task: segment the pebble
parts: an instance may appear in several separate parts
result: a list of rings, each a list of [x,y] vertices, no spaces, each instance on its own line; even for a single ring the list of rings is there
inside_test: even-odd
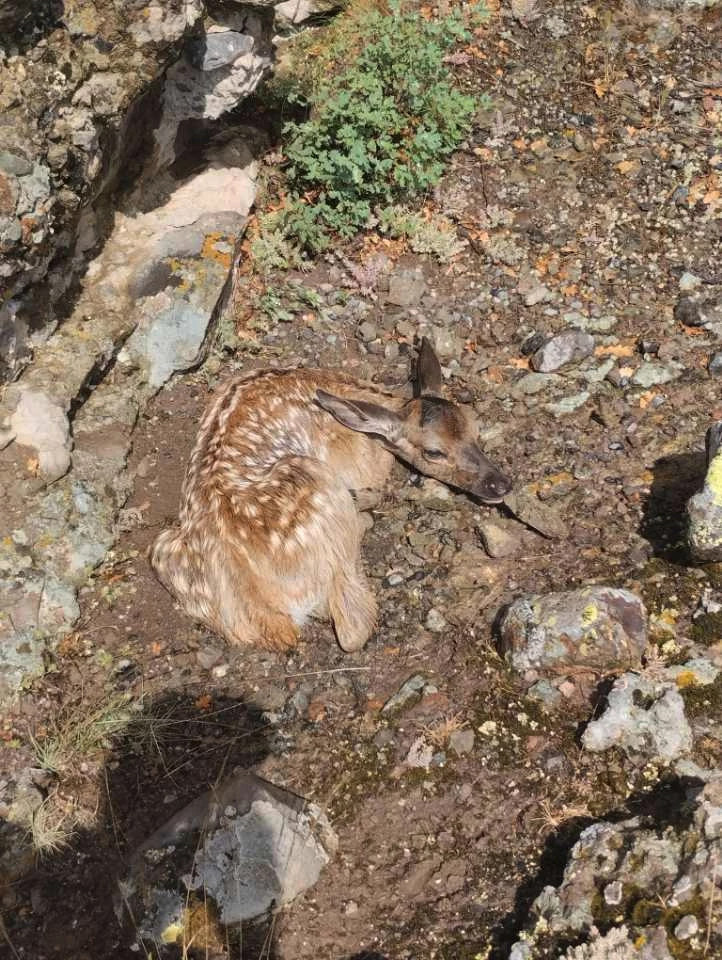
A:
[[[421,270],[400,270],[392,274],[389,280],[389,288],[388,299],[390,303],[401,307],[418,305],[426,289],[426,283]]]
[[[594,350],[595,341],[591,334],[577,330],[568,330],[553,337],[549,340],[532,355],[531,366],[535,371],[543,373],[550,373],[569,363],[576,362],[592,354]]]
[[[691,297],[682,297],[677,303],[674,308],[674,320],[687,326],[698,326],[703,322],[698,301]]]
[[[479,533],[488,555],[493,558],[500,558],[512,556],[518,553],[521,545],[517,530],[517,525],[511,521],[497,520],[489,520],[479,524]]]
[[[427,616],[425,624],[427,629],[434,633],[441,633],[447,628],[447,622],[441,612],[436,608],[432,606]]]
[[[375,323],[369,321],[365,321],[359,325],[359,334],[360,338],[364,343],[368,343],[378,338],[378,329]]]
[[[708,370],[712,375],[717,376],[722,375],[722,352],[717,352],[710,357],[708,364]]]
[[[449,746],[460,756],[471,752],[473,748],[475,740],[475,735],[472,729],[469,728],[455,731],[449,736]]]
[[[694,915],[690,914],[683,917],[676,926],[674,932],[675,937],[679,940],[689,940],[699,932],[699,924],[697,919]]]
[[[645,360],[633,376],[632,381],[635,385],[640,386],[646,389],[656,385],[660,385],[669,382],[678,378],[683,371],[683,367],[679,364],[671,362],[668,364],[657,363]]]

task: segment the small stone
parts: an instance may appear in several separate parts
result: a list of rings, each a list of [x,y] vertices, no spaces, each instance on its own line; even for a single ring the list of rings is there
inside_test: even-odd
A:
[[[569,330],[553,337],[534,353],[531,359],[531,366],[536,372],[547,373],[552,372],[567,364],[578,361],[592,354],[594,350],[594,339],[591,334],[576,330]]]
[[[393,713],[408,706],[413,702],[418,701],[429,685],[426,679],[423,675],[417,674],[406,680],[398,690],[398,691],[389,698],[381,709],[381,714],[386,715]]]
[[[646,361],[641,365],[632,378],[632,382],[636,385],[647,389],[653,386],[663,384],[677,379],[683,371],[682,365],[672,362],[665,364]]]
[[[554,507],[540,501],[536,492],[528,487],[523,487],[513,491],[505,497],[504,504],[518,520],[549,539],[565,539],[568,535],[567,527]]]
[[[611,906],[615,906],[621,904],[623,899],[623,886],[621,882],[617,881],[614,881],[606,885],[604,889],[604,899],[607,904]]]
[[[447,622],[441,613],[437,608],[431,607],[427,616],[425,624],[427,629],[434,633],[443,633],[447,626]]]
[[[565,397],[558,401],[546,404],[544,408],[556,416],[560,416],[572,413],[578,409],[586,403],[590,396],[590,392],[585,390],[576,394]]]
[[[717,352],[711,356],[708,365],[708,370],[712,375],[717,376],[722,375],[722,352]]]
[[[390,276],[388,300],[393,304],[402,307],[413,306],[418,304],[426,289],[426,283],[421,270],[399,270]]]
[[[681,276],[679,280],[679,289],[683,292],[689,292],[698,288],[701,284],[700,278],[690,272],[686,271]]]
[[[699,932],[699,924],[697,918],[690,914],[683,917],[676,926],[674,932],[674,936],[679,940],[689,940]]]
[[[359,325],[359,334],[360,338],[364,343],[368,343],[378,338],[378,329],[375,323],[369,321],[365,321]]]
[[[205,669],[210,669],[219,662],[223,654],[221,649],[211,646],[205,646],[196,652],[196,658],[199,664]]]
[[[344,908],[344,914],[347,916],[355,916],[359,911],[359,906],[357,902],[352,900],[350,900],[345,903]]]
[[[479,524],[479,532],[485,548],[491,558],[500,558],[513,556],[519,552],[521,545],[517,530],[517,525],[511,521],[497,520],[489,520]]]
[[[449,747],[455,751],[458,756],[470,753],[473,748],[475,739],[475,735],[472,729],[468,728],[466,729],[458,730],[451,733],[449,737]]]
[[[700,310],[699,302],[691,297],[682,297],[675,306],[674,311],[674,319],[679,323],[689,326],[698,326],[702,324],[703,320]]]
[[[719,447],[719,438],[722,433],[722,420],[707,430],[706,440],[709,462],[701,491],[690,498],[687,504],[688,525],[687,532],[688,545],[693,559],[698,562],[717,562],[722,560],[722,451]]]

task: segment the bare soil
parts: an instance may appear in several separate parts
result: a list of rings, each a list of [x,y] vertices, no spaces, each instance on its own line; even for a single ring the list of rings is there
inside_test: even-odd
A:
[[[269,920],[231,936],[228,957],[302,959],[505,958],[533,897],[560,877],[565,855],[584,825],[661,802],[674,787],[618,755],[593,756],[580,751],[578,735],[594,706],[572,693],[567,705],[548,714],[528,696],[494,650],[493,622],[503,605],[520,595],[603,581],[642,592],[652,613],[670,616],[682,648],[702,589],[718,590],[720,572],[692,569],[681,541],[685,499],[698,487],[703,469],[703,432],[721,408],[719,383],[705,366],[717,343],[673,321],[683,270],[719,285],[719,215],[702,196],[690,202],[671,199],[686,177],[688,189],[696,174],[719,178],[709,156],[720,146],[719,11],[687,18],[626,4],[557,3],[525,28],[497,11],[475,49],[457,69],[464,85],[490,92],[500,109],[457,157],[436,202],[447,209],[457,202],[460,231],[471,243],[452,265],[361,240],[343,254],[359,262],[381,249],[401,268],[421,267],[428,293],[414,310],[388,305],[382,283],[376,301],[352,291],[349,305],[339,303],[340,273],[333,257],[306,274],[274,278],[272,287],[284,303],[289,279],[318,292],[327,310],[297,310],[291,324],[264,318],[243,303],[239,311],[240,346],[161,392],[137,427],[130,467],[136,476],[123,534],[82,595],[82,622],[4,723],[14,741],[6,774],[36,764],[30,736],[38,737],[76,711],[125,690],[143,713],[102,755],[46,783],[86,815],[69,848],[38,860],[4,896],[8,956],[97,960],[138,956],[112,914],[115,881],[138,842],[210,785],[239,765],[326,807],[339,834],[340,850],[313,890]],[[379,628],[365,650],[345,656],[326,623],[313,624],[291,657],[231,648],[187,619],[155,580],[144,554],[162,526],[176,515],[184,470],[201,413],[216,385],[237,368],[298,363],[341,367],[403,388],[413,340],[397,322],[448,328],[461,345],[450,388],[460,399],[474,403],[488,437],[488,452],[519,486],[534,483],[569,526],[564,541],[519,528],[520,547],[513,558],[492,559],[483,553],[478,528],[501,511],[458,494],[445,500],[399,465],[387,494],[373,510],[363,554],[380,602]],[[568,415],[548,410],[549,391],[520,396],[513,388],[528,373],[520,346],[532,331],[564,329],[564,312],[618,319],[609,332],[598,336],[597,365],[614,356],[628,382],[604,389]],[[640,340],[656,340],[664,363],[679,362],[684,370],[676,380],[643,388],[629,382],[641,364]],[[707,733],[697,743],[695,759],[709,767],[722,756],[722,717],[716,695],[694,705]],[[421,673],[436,688],[415,705],[389,717],[380,708],[410,676]],[[532,267],[558,299],[527,307],[516,287]],[[429,769],[404,767],[403,761],[419,736],[435,745]],[[574,367],[560,371],[556,398],[577,394],[588,386]],[[459,756],[448,742],[455,728],[476,733],[472,750]],[[375,323],[379,334],[369,345],[357,335],[360,319]],[[519,257],[495,257],[488,239],[511,244]],[[438,633],[426,628],[428,612],[439,610],[447,625]],[[547,18],[556,17],[568,28],[555,40]],[[692,179],[670,162],[676,156],[693,165]],[[694,105],[694,120],[671,101]]]

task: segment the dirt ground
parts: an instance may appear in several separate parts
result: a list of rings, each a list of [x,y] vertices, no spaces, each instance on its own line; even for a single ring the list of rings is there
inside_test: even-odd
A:
[[[451,264],[363,238],[342,253],[359,265],[382,253],[395,271],[420,267],[427,286],[421,301],[408,309],[390,305],[383,278],[373,296],[360,293],[339,256],[322,259],[310,273],[273,278],[268,286],[290,318],[251,308],[251,283],[240,288],[239,343],[159,394],[136,429],[130,467],[136,477],[116,549],[82,593],[82,620],[12,715],[2,718],[9,772],[37,764],[31,740],[117,692],[143,704],[134,722],[97,757],[44,784],[82,815],[83,826],[64,850],[38,860],[3,897],[8,957],[87,959],[136,957],[113,914],[114,885],[134,847],[187,802],[235,767],[244,767],[325,807],[339,835],[339,853],[309,893],[268,921],[232,934],[229,957],[340,960],[426,958],[505,958],[535,894],[560,878],[564,857],[582,828],[595,818],[673,803],[675,780],[633,765],[621,755],[583,753],[578,736],[593,707],[576,700],[545,714],[496,654],[492,626],[500,608],[518,596],[602,581],[643,593],[657,643],[673,633],[679,646],[703,634],[691,619],[704,590],[719,591],[720,571],[690,567],[682,541],[685,501],[702,480],[704,431],[722,412],[719,381],[706,367],[719,339],[674,320],[684,272],[721,297],[722,72],[719,10],[682,15],[631,4],[555,3],[525,26],[499,10],[455,67],[464,86],[488,92],[494,100],[432,202],[455,219],[469,246]],[[364,559],[381,606],[378,628],[365,650],[348,656],[339,649],[328,624],[314,624],[291,657],[230,648],[186,618],[152,576],[144,551],[176,514],[182,478],[200,414],[218,384],[234,371],[269,365],[339,366],[404,390],[414,335],[430,327],[449,332],[446,366],[452,395],[476,406],[488,454],[521,486],[533,483],[567,525],[567,537],[551,541],[518,524],[516,554],[494,560],[483,551],[478,526],[504,512],[455,493],[447,498],[399,465],[364,541]],[[598,350],[584,365],[564,368],[533,392],[525,392],[525,339],[577,325],[576,316],[592,322]],[[707,766],[720,764],[722,720],[717,688],[689,709],[700,730],[694,759]],[[431,684],[422,700],[394,715],[381,714],[382,705],[414,674]],[[419,736],[435,747],[428,770],[402,763]],[[634,382],[644,363],[673,372],[669,380]],[[448,738],[464,728],[475,732],[472,748],[458,753]],[[312,305],[300,303],[294,282],[315,293]],[[591,393],[568,413],[554,404]],[[526,303],[542,283],[551,297]]]

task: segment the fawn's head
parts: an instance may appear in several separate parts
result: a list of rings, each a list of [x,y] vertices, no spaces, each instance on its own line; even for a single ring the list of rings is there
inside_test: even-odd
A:
[[[513,486],[511,482],[485,455],[478,444],[478,426],[467,410],[441,396],[442,378],[440,363],[429,341],[424,337],[417,359],[414,376],[414,397],[397,412],[372,402],[340,398],[321,390],[317,390],[316,399],[320,406],[348,428],[377,437],[392,452],[419,472],[454,487],[462,489],[488,503],[500,503]]]

